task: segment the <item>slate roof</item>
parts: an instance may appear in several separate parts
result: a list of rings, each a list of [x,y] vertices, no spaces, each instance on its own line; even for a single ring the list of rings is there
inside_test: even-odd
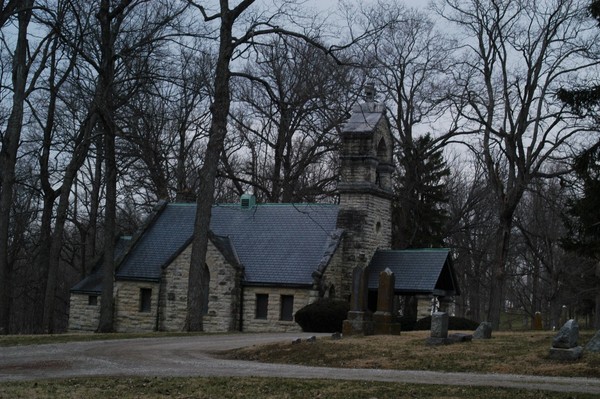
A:
[[[186,204],[182,207],[178,204],[167,204],[146,229],[130,251],[117,268],[116,279],[126,279],[149,281],[159,281],[163,267],[167,265],[190,242],[194,231],[195,209],[195,204]]]
[[[369,275],[368,288],[374,290],[378,288],[379,273],[388,268],[395,274],[395,290],[397,294],[429,294],[436,293],[444,295],[458,295],[459,291],[454,273],[449,249],[443,248],[441,249],[381,250],[376,251],[369,266]]]
[[[377,125],[384,116],[385,110],[384,106],[377,103],[370,102],[366,103],[358,104],[352,108],[351,117],[341,125],[341,133],[372,133],[375,129]]]
[[[312,285],[312,273],[318,266],[327,249],[330,235],[336,228],[338,205],[314,204],[265,204],[242,210],[239,205],[214,206],[211,221],[211,229],[215,234],[229,237],[245,269],[245,283],[250,284]]]
[[[327,250],[330,236],[335,230],[338,211],[338,205],[318,204],[261,204],[248,209],[242,209],[239,204],[213,205],[211,221],[212,240],[230,262],[237,260],[243,265],[245,272],[245,284],[266,285],[283,285],[296,286],[313,284],[311,274],[316,269]],[[196,211],[196,204],[174,204],[166,204],[162,211],[149,226],[123,261],[117,271],[117,279],[159,281],[163,267],[167,266],[177,254],[191,243]]]
[[[97,260],[92,272],[89,275],[74,286],[70,291],[90,294],[100,294],[102,290],[102,269],[103,259],[101,258]],[[131,240],[131,236],[121,236],[117,242],[115,248],[115,254],[114,258],[117,259],[124,254]]]

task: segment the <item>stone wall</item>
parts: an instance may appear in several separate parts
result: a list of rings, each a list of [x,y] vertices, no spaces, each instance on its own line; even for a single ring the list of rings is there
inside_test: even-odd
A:
[[[367,193],[344,193],[340,198],[340,210],[338,216],[338,226],[345,229],[344,237],[340,248],[343,253],[343,262],[347,276],[351,276],[352,270],[357,266],[363,268],[367,267],[377,249],[389,249],[391,245],[391,203],[389,199],[380,197]]]
[[[203,320],[205,332],[222,332],[239,330],[240,287],[242,275],[242,271],[226,262],[222,254],[209,242],[206,260],[210,273],[208,311]],[[160,307],[160,330],[169,331],[182,331],[185,326],[187,303],[187,294],[190,262],[191,256],[191,244],[164,270],[161,286]]]
[[[68,327],[69,331],[95,331],[97,328],[99,323],[101,299],[99,295],[97,297],[97,305],[89,305],[89,294],[81,294],[71,293],[70,298],[69,323]]]
[[[159,302],[160,306],[159,317],[159,330],[164,331],[184,331],[185,327],[189,270],[191,255],[191,244],[185,249],[163,270],[161,281],[161,285]]]
[[[432,296],[424,295],[419,295],[421,296],[417,296],[417,319],[419,319],[433,315],[432,314]]]
[[[208,311],[204,318],[204,331],[214,332],[239,331],[240,315],[241,287],[241,283],[243,271],[239,268],[228,263],[220,252],[210,243],[207,255],[207,263],[210,274],[210,282]]]
[[[334,299],[341,299],[349,302],[352,288],[352,270],[345,267],[342,254],[342,244],[332,257],[322,277],[324,286],[327,287],[329,296]]]
[[[312,290],[306,289],[281,288],[267,287],[244,287],[243,292],[244,301],[243,308],[243,331],[248,332],[290,332],[301,331],[300,326],[293,321],[286,321],[280,320],[281,304],[281,295],[293,295],[294,299],[293,308],[294,315],[300,309],[310,303],[313,298]],[[256,319],[256,294],[268,294],[268,311],[266,319]]]
[[[391,217],[391,200],[392,196],[390,174],[392,170],[392,143],[391,134],[386,123],[383,119],[374,131],[367,133],[342,133],[341,139],[342,143],[340,178],[338,189],[340,196],[340,210],[338,215],[337,226],[345,231],[343,242],[341,248],[344,254],[343,261],[346,272],[350,275],[355,267],[366,268],[378,248],[387,249],[391,247],[392,222]]]
[[[115,330],[119,332],[141,332],[156,331],[158,323],[157,316],[159,297],[159,284],[150,282],[126,281],[115,281]],[[150,311],[144,312],[140,310],[141,302],[140,293],[142,289],[151,289]]]

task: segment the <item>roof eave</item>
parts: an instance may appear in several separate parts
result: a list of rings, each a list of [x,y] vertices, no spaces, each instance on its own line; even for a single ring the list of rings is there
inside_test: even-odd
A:
[[[92,295],[100,295],[101,293],[101,291],[89,290],[71,289],[70,292],[72,294]]]
[[[116,281],[120,281],[139,282],[145,282],[160,283],[160,277],[158,278],[147,277],[127,276],[117,276]]]
[[[271,288],[275,287],[280,288],[292,288],[311,289],[314,285],[311,283],[292,283],[270,282],[248,282],[246,281],[241,284],[245,287],[267,287]]]

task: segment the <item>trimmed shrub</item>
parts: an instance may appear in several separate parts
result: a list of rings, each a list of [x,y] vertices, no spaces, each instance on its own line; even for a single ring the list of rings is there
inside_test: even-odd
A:
[[[476,330],[480,323],[469,319],[458,317],[449,317],[449,323],[448,330]],[[431,316],[429,316],[418,320],[415,326],[415,330],[431,330]]]
[[[417,321],[416,317],[412,316],[403,316],[399,318],[399,320],[402,331],[411,331],[415,330],[416,325]]]
[[[343,321],[347,318],[347,314],[349,310],[349,305],[346,301],[323,298],[313,303],[306,306],[297,311],[295,315],[295,320],[301,327],[304,332],[341,332]]]

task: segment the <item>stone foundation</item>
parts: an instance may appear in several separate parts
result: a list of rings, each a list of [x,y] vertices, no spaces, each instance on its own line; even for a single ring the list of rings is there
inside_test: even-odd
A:
[[[148,332],[157,330],[158,322],[157,316],[159,297],[159,283],[128,281],[115,281],[115,330],[119,332]],[[142,289],[151,289],[150,307],[149,311],[141,311],[140,293]]]
[[[222,254],[215,248],[213,244],[209,243],[206,261],[210,278],[209,283],[208,310],[203,319],[204,332],[217,332],[238,331],[240,314],[239,306],[241,287],[242,270],[226,262]],[[191,245],[184,249],[165,270],[162,278],[160,304],[160,324],[159,329],[163,331],[181,331],[185,329],[187,306],[187,297],[190,261],[191,257]]]
[[[309,304],[314,297],[312,290],[306,289],[280,288],[270,287],[245,287],[243,290],[243,315],[242,328],[244,332],[301,332],[300,326],[294,321],[281,320],[281,295],[290,295],[294,297],[293,308],[293,314],[303,307]],[[267,317],[264,319],[256,319],[256,294],[268,295]]]
[[[342,333],[344,336],[361,335],[374,335],[374,324],[372,318],[372,314],[366,310],[366,312],[360,311],[349,311],[348,314],[347,319],[343,321],[343,328]]]
[[[581,358],[583,353],[583,349],[580,345],[576,347],[567,349],[561,348],[550,348],[549,354],[549,358],[553,360],[568,361],[572,361],[577,360]]]
[[[69,323],[68,327],[69,331],[95,331],[97,328],[99,323],[101,299],[100,295],[97,296],[97,301],[96,305],[89,305],[89,294],[79,294],[71,293],[70,298]]]

